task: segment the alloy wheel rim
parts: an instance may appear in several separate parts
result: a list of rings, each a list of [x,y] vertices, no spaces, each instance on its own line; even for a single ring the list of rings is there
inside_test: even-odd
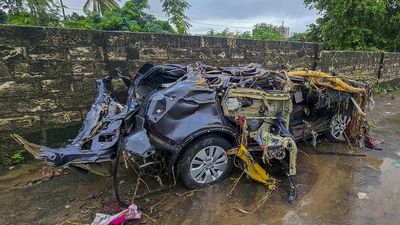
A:
[[[225,170],[228,164],[228,160],[226,152],[222,147],[216,146],[209,146],[200,150],[193,158],[191,162],[190,168],[190,172],[192,179],[199,183],[205,184],[210,183],[216,180],[221,177]]]
[[[345,140],[345,138],[344,134],[347,127],[350,122],[351,118],[350,116],[341,115],[337,115],[333,117],[333,118],[330,125],[330,132],[332,136],[339,140]]]

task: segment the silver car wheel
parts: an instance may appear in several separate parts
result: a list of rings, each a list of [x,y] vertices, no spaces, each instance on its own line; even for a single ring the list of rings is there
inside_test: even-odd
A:
[[[332,136],[338,140],[345,141],[345,131],[347,127],[350,122],[351,118],[350,116],[340,115],[336,115],[332,118],[330,126],[330,132]]]
[[[228,160],[226,152],[224,149],[218,146],[209,146],[200,150],[193,158],[191,162],[190,169],[190,173],[193,180],[199,183],[206,184],[210,183],[218,179],[224,173],[226,169],[228,164]]]

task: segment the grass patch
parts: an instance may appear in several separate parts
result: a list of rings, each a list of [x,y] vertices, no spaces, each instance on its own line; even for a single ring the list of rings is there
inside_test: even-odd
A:
[[[24,150],[19,150],[21,151],[18,151],[11,156],[11,163],[14,164],[20,164],[24,162],[25,161],[25,157],[23,155]]]
[[[383,87],[379,85],[378,85],[373,88],[373,93],[374,95],[378,95],[384,93],[396,92],[400,92],[400,86],[394,87]]]

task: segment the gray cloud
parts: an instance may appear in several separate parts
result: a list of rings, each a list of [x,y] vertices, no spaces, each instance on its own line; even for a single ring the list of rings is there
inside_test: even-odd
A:
[[[191,18],[191,33],[198,34],[206,33],[209,29],[220,30],[227,28],[233,31],[250,31],[255,24],[263,22],[278,25],[283,21],[290,27],[291,32],[302,32],[306,30],[308,24],[315,22],[317,16],[315,11],[307,9],[304,5],[302,0],[216,0],[187,0],[192,6],[187,13],[188,17]],[[158,18],[165,19],[165,15],[162,11],[160,0],[149,0],[151,8],[149,11]],[[65,0],[65,4],[71,8],[68,12],[77,11],[83,6],[84,1],[80,0]],[[126,1],[122,0],[121,4]]]
[[[201,16],[205,14],[213,18],[225,18],[246,19],[250,19],[256,17],[268,16],[269,17],[282,17],[287,16],[294,17],[303,16],[308,13],[303,4],[301,0],[282,0],[278,1],[274,0],[238,0],[240,1],[224,0],[215,1],[211,0],[196,0],[192,1],[191,0],[192,6],[191,14],[194,16]]]

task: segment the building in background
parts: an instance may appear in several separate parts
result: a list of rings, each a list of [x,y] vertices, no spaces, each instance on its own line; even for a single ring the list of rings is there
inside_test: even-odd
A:
[[[282,25],[278,27],[277,27],[282,37],[287,38],[289,37],[289,27],[288,27],[284,25],[284,21],[282,21]]]
[[[270,24],[264,23],[260,23],[255,25],[256,28],[276,28],[278,30],[282,37],[287,38],[290,36],[290,31],[289,27],[288,27],[284,25],[284,21],[282,21],[282,25],[281,26],[277,26]]]

